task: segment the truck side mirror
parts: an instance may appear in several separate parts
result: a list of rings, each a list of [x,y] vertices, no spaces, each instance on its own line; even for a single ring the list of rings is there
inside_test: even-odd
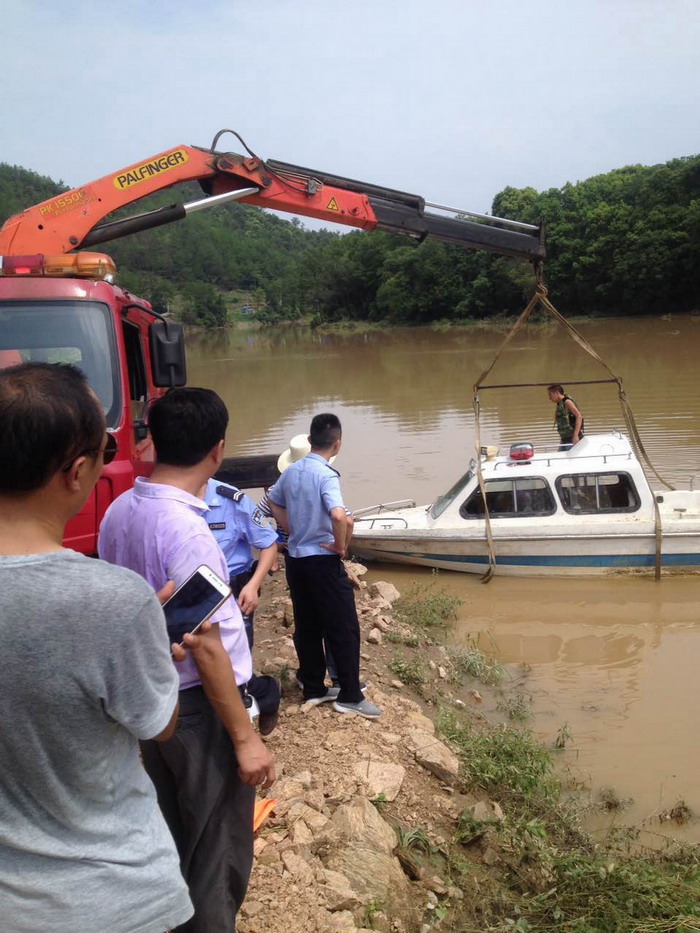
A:
[[[149,328],[149,341],[151,365],[154,385],[158,387],[169,387],[184,386],[187,380],[184,338],[182,326],[175,323],[160,320],[152,323]]]

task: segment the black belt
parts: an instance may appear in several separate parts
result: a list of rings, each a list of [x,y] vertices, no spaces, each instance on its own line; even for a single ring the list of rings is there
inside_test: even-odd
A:
[[[201,684],[184,689],[179,692],[180,713],[188,714],[195,711],[209,704],[209,701]],[[248,710],[252,704],[252,698],[248,692],[247,684],[237,686],[244,705]]]
[[[242,589],[252,578],[257,567],[257,560],[249,570],[230,576],[229,583],[235,598],[239,596]]]

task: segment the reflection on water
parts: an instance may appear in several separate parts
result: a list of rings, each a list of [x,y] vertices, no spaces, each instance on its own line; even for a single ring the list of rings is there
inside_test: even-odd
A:
[[[496,653],[525,684],[520,688],[533,697],[537,731],[549,742],[566,722],[575,738],[567,759],[576,772],[596,787],[611,786],[636,802],[623,819],[661,828],[653,815],[681,798],[700,814],[700,750],[695,722],[700,708],[698,578],[649,579],[541,580],[498,578],[485,587],[472,575],[442,572],[438,581],[464,599],[455,640],[481,633],[483,647]],[[345,445],[337,461],[348,503],[354,507],[406,497],[429,503],[461,474],[473,452],[472,383],[491,360],[504,334],[480,329],[445,331],[398,329],[362,335],[317,335],[285,327],[270,331],[230,332],[189,339],[189,384],[214,387],[226,400],[233,418],[228,453],[282,452],[293,435],[306,431],[313,413],[335,410],[343,420]],[[682,485],[700,471],[700,408],[696,372],[700,346],[700,317],[675,316],[665,319],[604,321],[582,325],[580,330],[623,379],[647,450],[661,475]],[[532,325],[504,355],[490,377],[491,382],[563,382],[584,413],[589,433],[623,426],[614,386],[571,386],[572,381],[604,378],[607,374],[556,327]],[[543,388],[483,391],[482,435],[484,443],[554,443],[553,408]],[[383,567],[372,576],[392,580],[404,591],[413,579],[431,580],[429,570]],[[700,841],[700,823],[684,831]]]

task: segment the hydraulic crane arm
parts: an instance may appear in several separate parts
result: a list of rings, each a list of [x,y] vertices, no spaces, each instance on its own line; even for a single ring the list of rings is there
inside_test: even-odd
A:
[[[0,255],[51,254],[66,253],[177,220],[191,211],[225,200],[236,199],[248,204],[368,230],[383,230],[422,239],[429,236],[451,243],[533,261],[545,259],[543,228],[429,204],[418,196],[280,162],[182,145],[38,204],[8,219],[0,231]],[[104,224],[104,218],[115,211],[156,192],[187,181],[198,181],[208,197],[188,205],[176,205]],[[446,213],[425,212],[427,206]],[[480,222],[464,219],[468,215]]]

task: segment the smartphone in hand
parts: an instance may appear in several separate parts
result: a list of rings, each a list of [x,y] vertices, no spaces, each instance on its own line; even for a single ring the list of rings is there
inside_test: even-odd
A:
[[[166,619],[168,634],[171,643],[182,643],[185,634],[196,632],[200,625],[216,611],[231,594],[230,587],[215,572],[205,565],[201,565],[175,592],[162,606]]]

